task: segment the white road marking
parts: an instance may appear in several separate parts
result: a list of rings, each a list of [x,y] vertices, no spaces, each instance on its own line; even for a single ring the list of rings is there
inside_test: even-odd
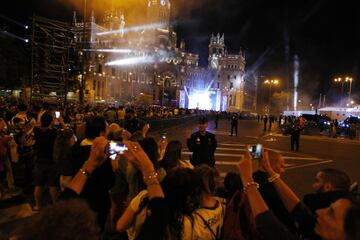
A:
[[[225,148],[217,147],[216,151],[217,150],[222,150],[229,151],[227,150],[232,151],[240,151],[244,152],[245,150],[246,149],[234,148]]]
[[[290,170],[300,168],[311,166],[323,164],[328,163],[335,162],[332,160],[323,160],[325,161],[315,162],[316,163],[301,164],[291,167],[285,169]]]
[[[216,161],[216,165],[225,165],[230,166],[237,165],[238,162],[230,161]]]
[[[245,144],[233,143],[222,143],[217,145],[222,146],[232,146],[245,147]]]
[[[314,157],[299,157],[287,156],[283,156],[284,159],[288,159],[299,160],[306,160],[319,161],[323,161],[323,159],[321,159]]]
[[[276,151],[282,153],[285,160],[288,160],[292,163],[285,163],[285,168],[288,170],[296,169],[311,166],[329,163],[334,161],[333,160],[323,159],[317,157],[313,157],[308,155],[304,155],[297,152],[284,151],[280,151],[276,149],[266,148],[267,149]],[[235,143],[221,143],[217,145],[222,147],[217,147],[217,151],[232,151],[237,153],[214,152],[216,157],[235,157],[239,158],[244,156],[244,154],[238,154],[246,152],[244,148],[245,144]],[[216,165],[221,166],[236,166],[239,162],[234,160],[230,160],[221,159],[217,158]],[[193,153],[188,151],[188,149],[184,148],[182,154],[185,155],[190,155]],[[298,161],[309,161],[312,163],[303,163],[305,164],[298,163]],[[221,172],[220,176],[223,177],[228,173],[226,172]],[[291,154],[291,157],[286,155]],[[290,161],[296,161],[295,162]]]
[[[244,155],[242,154],[236,154],[220,153],[215,153],[215,156],[224,156],[237,157],[241,157]],[[190,155],[193,153],[191,152],[182,152],[183,155]]]

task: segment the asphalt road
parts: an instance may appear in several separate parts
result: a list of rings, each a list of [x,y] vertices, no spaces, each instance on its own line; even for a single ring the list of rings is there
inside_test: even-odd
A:
[[[266,148],[273,149],[281,152],[285,159],[286,163],[286,171],[282,176],[297,194],[301,197],[307,193],[312,192],[312,184],[316,173],[323,168],[331,167],[343,170],[349,175],[352,181],[360,182],[360,141],[338,138],[332,138],[324,136],[315,136],[301,135],[300,140],[300,152],[290,152],[290,136],[283,136],[275,124],[271,131],[264,132],[262,123],[255,120],[243,120],[239,121],[238,136],[229,136],[230,128],[230,121],[220,119],[218,129],[214,129],[214,123],[210,120],[208,130],[217,135],[218,147],[215,155],[217,166],[223,176],[230,171],[236,171],[236,164],[244,152],[244,145],[260,143]],[[183,155],[184,159],[189,159],[190,155],[186,146],[186,135],[191,131],[196,131],[198,125],[194,124],[184,124],[166,130],[168,141],[177,139],[183,143]],[[151,134],[156,138],[160,138],[161,132]]]

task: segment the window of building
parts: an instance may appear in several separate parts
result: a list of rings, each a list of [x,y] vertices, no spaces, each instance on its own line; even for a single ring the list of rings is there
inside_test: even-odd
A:
[[[102,64],[99,64],[98,67],[98,71],[96,72],[101,73],[102,73]]]

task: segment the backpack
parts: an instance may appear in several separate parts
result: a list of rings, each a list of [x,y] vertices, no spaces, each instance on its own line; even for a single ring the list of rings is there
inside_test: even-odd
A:
[[[26,115],[26,116],[22,118],[15,116],[11,121],[11,125],[12,131],[14,134],[14,138],[19,148],[20,153],[21,152],[26,152],[31,151],[32,148],[35,143],[35,136],[33,131],[34,129],[34,120],[30,118],[30,117]]]
[[[224,223],[224,239],[229,240],[249,240],[260,239],[256,231],[255,220],[254,216],[252,214],[250,206],[247,198],[242,191],[237,190],[227,205],[225,214]]]

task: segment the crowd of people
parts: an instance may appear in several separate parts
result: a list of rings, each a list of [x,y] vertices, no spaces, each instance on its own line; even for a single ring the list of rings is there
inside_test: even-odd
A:
[[[313,239],[355,240],[360,238],[360,202],[356,187],[345,173],[337,169],[323,169],[315,176],[314,193],[307,194],[302,201],[281,177],[285,170],[285,160],[279,152],[268,150],[263,151],[261,160],[254,162],[246,147],[244,156],[239,161],[237,170],[227,174],[223,183],[215,166],[216,135],[207,132],[208,122],[207,116],[200,116],[198,123],[199,130],[187,135],[187,146],[192,155],[190,161],[182,158],[182,143],[178,140],[155,139],[148,136],[147,116],[156,111],[149,110],[142,116],[143,110],[118,108],[83,108],[69,105],[61,109],[52,107],[45,103],[39,108],[21,103],[0,107],[0,177],[2,194],[15,188],[11,168],[13,164],[24,163],[27,182],[34,184],[34,216],[9,236],[15,239],[192,239]],[[124,150],[110,157],[109,145],[113,143],[121,145]],[[48,189],[52,203],[44,206],[44,189]],[[183,114],[179,108],[177,114],[171,109],[173,115]],[[253,172],[254,164],[259,165],[257,171]],[[146,120],[139,120],[139,115]]]

